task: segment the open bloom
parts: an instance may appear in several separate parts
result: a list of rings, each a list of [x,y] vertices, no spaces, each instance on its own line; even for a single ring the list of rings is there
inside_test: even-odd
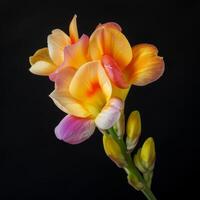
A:
[[[69,36],[62,31],[63,30],[57,29],[53,30],[51,34],[48,36],[47,41],[48,47],[43,48],[36,51],[34,55],[29,58],[29,60],[32,66],[31,65],[30,71],[35,74],[40,75],[47,76],[54,72],[63,62],[64,60],[64,50],[65,48],[75,44],[78,42],[78,47],[80,44],[79,38],[76,19],[76,15],[75,15],[72,20],[69,26]],[[84,38],[86,37],[85,35]]]
[[[94,131],[96,126],[102,130],[112,127],[115,122],[119,119],[121,111],[123,107],[123,102],[118,98],[111,98],[112,92],[112,86],[102,67],[101,63],[98,61],[93,61],[87,63],[83,65],[77,70],[72,67],[66,67],[62,68],[56,73],[51,77],[55,82],[55,89],[50,95],[50,96],[58,107],[63,111],[68,114],[59,124],[56,128],[55,131],[57,138],[65,141],[72,144],[76,144],[84,141],[91,136]]]
[[[123,136],[123,125],[118,122],[121,113],[123,113],[123,103],[129,91],[131,84],[138,85],[145,85],[159,78],[162,74],[164,70],[164,63],[162,58],[157,55],[158,51],[153,45],[145,44],[136,45],[132,49],[125,36],[121,33],[121,28],[118,24],[111,22],[98,25],[90,38],[84,34],[79,38],[76,20],[76,14],[69,25],[69,36],[59,29],[55,29],[48,37],[47,41],[48,47],[40,49],[30,58],[31,67],[30,70],[33,74],[48,76],[51,80],[55,82],[55,89],[50,96],[58,107],[63,111],[68,114],[60,123],[55,130],[58,138],[73,144],[78,143],[85,140],[93,133],[96,125],[101,130],[107,129],[116,124],[119,135]]]
[[[163,74],[164,70],[164,62],[162,58],[157,55],[158,51],[156,47],[152,45],[148,44],[141,44],[131,47],[126,37],[122,34],[120,26],[112,23],[106,23],[108,24],[99,25],[90,37],[89,52],[92,60],[101,60],[103,66],[106,73],[113,84],[119,88],[128,88],[131,84],[135,85],[140,86],[146,85],[156,80]]]

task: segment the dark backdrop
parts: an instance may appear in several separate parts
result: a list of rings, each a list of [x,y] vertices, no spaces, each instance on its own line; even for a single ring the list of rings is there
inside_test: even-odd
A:
[[[194,48],[190,48],[191,44],[195,46],[195,38],[191,37],[194,31],[194,27],[198,25],[196,21],[199,8],[199,4],[192,1],[188,3],[183,3],[163,1],[141,1],[120,2],[86,1],[65,1],[41,2],[31,1],[1,1],[1,77],[3,88],[1,95],[3,101],[1,115],[3,119],[3,131],[1,131],[0,148],[0,199],[46,199],[50,198],[59,199],[119,199],[145,199],[142,194],[138,193],[127,184],[125,173],[114,165],[105,155],[102,145],[102,135],[97,132],[87,141],[77,146],[70,145],[57,140],[54,134],[54,128],[65,115],[56,107],[48,96],[54,86],[47,78],[31,75],[28,70],[29,66],[28,57],[40,48],[46,46],[46,37],[56,27],[68,32],[68,25],[75,12],[78,16],[78,25],[80,33],[91,33],[95,26],[100,22],[114,21],[120,24],[131,44],[135,44],[144,42],[153,44],[158,47],[160,55],[164,57],[166,65],[166,70],[163,77],[156,82],[145,87],[133,87],[126,101],[126,118],[132,110],[137,109],[141,112],[142,122],[142,142],[149,136],[153,136],[156,142],[157,160],[152,188],[159,200],[171,199],[175,196],[179,199],[185,199],[186,192],[194,195],[190,191],[195,185],[195,176],[200,172],[196,166],[199,158],[193,154],[198,151],[197,141],[192,137],[192,129],[187,126],[190,116],[186,114],[186,109],[191,109],[192,105],[186,108],[184,102],[186,91],[188,95],[188,87],[184,82],[184,69],[196,65],[194,58],[190,59],[189,53],[192,49],[192,55],[196,55]]]

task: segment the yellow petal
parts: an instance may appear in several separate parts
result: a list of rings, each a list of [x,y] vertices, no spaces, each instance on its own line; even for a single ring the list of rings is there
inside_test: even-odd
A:
[[[98,66],[98,77],[99,83],[103,93],[104,93],[104,95],[107,101],[110,99],[112,92],[112,87],[111,83],[104,70],[102,66]]]
[[[62,64],[64,60],[64,49],[66,46],[71,44],[71,40],[63,31],[59,29],[56,29],[51,32],[53,33],[49,35],[47,40],[48,44],[48,46],[49,54],[54,63],[58,66]]]
[[[128,89],[123,89],[119,88],[113,84],[112,85],[112,97],[116,97],[122,99],[120,100],[125,101],[126,98],[131,87],[126,88]]]
[[[90,55],[93,60],[101,59],[103,55],[108,55],[112,57],[117,63],[121,69],[123,69],[128,65],[132,58],[132,52],[131,47],[128,41],[124,35],[119,31],[116,29],[102,26],[94,31],[94,32],[91,36],[90,40],[89,51]]]
[[[133,47],[133,57],[132,61],[129,65],[125,70],[125,74],[126,73],[130,83],[131,83],[138,86],[143,86],[155,81],[161,77],[164,71],[164,63],[163,58],[158,56],[158,51],[156,47],[152,45],[148,44],[140,44]]]
[[[54,73],[50,75],[50,79],[55,82],[55,89],[50,95],[50,96],[59,109],[60,108],[63,112],[79,117],[86,117],[90,115],[90,113],[85,108],[80,101],[72,97],[71,96],[69,90],[69,86],[76,72],[75,68],[67,67],[61,70],[57,71]]]
[[[77,16],[78,15],[74,15],[74,16],[70,24],[69,29],[69,33],[71,40],[72,44],[73,43],[77,42],[79,38],[77,26],[77,20],[76,22]]]
[[[92,111],[95,116],[99,113],[106,102],[106,99],[112,91],[111,87],[111,83],[109,86],[109,80],[104,77],[103,72],[101,73],[98,72],[100,67],[102,67],[99,61],[92,61],[82,65],[76,73],[71,82],[69,89],[70,92],[73,97],[80,100],[80,101],[84,101],[84,104],[89,106],[91,108],[92,105]],[[95,112],[93,111],[96,110]]]
[[[76,73],[70,85],[70,89],[69,87],[70,92],[73,97],[81,100],[89,97],[95,94],[100,88],[98,78],[98,69],[99,63],[98,61],[94,61],[85,64],[80,67],[80,68]]]
[[[73,116],[80,117],[86,117],[90,116],[90,114],[84,107],[81,103],[81,102],[71,97],[59,93],[55,90],[49,95],[52,99],[58,108],[59,108],[64,112],[68,114],[75,115]]]
[[[48,49],[49,48],[43,48],[38,50],[34,53],[34,55],[29,57],[29,61],[32,66],[34,64],[38,61],[42,61],[40,60],[48,62],[52,62],[49,56]]]
[[[53,64],[43,61],[39,61],[37,62],[31,66],[31,68],[29,69],[31,73],[38,75],[44,76],[48,76],[49,75],[56,70],[56,66]]]
[[[35,52],[35,54],[29,58],[30,64],[32,65],[30,69],[29,70],[34,74],[40,75],[47,76],[56,70],[57,67],[55,66],[49,56],[48,49],[46,48],[42,48]]]

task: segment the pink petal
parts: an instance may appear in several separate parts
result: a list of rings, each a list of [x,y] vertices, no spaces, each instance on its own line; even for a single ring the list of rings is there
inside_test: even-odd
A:
[[[117,87],[125,89],[126,87],[127,89],[129,85],[126,80],[125,81],[124,75],[120,68],[119,69],[118,65],[112,57],[107,55],[104,55],[102,60],[104,68],[107,74],[110,79]]]
[[[86,118],[82,118],[76,117],[72,115],[67,115],[67,116],[62,119],[62,120],[55,129],[55,133],[57,138],[71,144],[78,144],[88,139],[93,133],[95,129],[95,124],[93,120]]]
[[[98,115],[95,120],[96,125],[99,129],[104,130],[111,128],[115,123],[119,120],[121,112],[123,108],[123,103],[120,99],[116,98],[112,98],[106,105]]]

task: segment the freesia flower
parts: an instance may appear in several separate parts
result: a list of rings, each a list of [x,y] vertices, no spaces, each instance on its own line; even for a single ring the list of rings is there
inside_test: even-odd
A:
[[[164,70],[164,63],[163,58],[158,56],[158,51],[156,47],[152,45],[148,44],[139,44],[131,47],[128,41],[121,31],[120,25],[114,25],[111,23],[106,23],[108,24],[99,25],[90,37],[89,52],[91,59],[96,60],[101,60],[105,71],[113,84],[119,88],[128,88],[131,84],[139,86],[143,86],[148,84],[156,80],[163,74]]]
[[[123,102],[118,98],[111,98],[112,92],[112,87],[110,81],[106,75],[99,61],[93,61],[87,63],[83,65],[77,70],[71,67],[65,67],[60,70],[52,77],[55,82],[55,89],[50,95],[50,96],[58,107],[63,111],[68,114],[59,124],[56,128],[55,131],[57,138],[65,141],[72,144],[76,144],[84,141],[91,136],[94,131],[96,125],[100,130],[109,129],[119,119],[123,106]]]
[[[116,23],[111,22],[98,25],[90,37],[84,34],[79,38],[75,14],[69,26],[69,36],[59,29],[55,29],[48,37],[47,41],[48,47],[40,49],[32,56],[29,58],[31,65],[30,71],[38,75],[49,76],[50,80],[54,82],[55,86],[54,90],[50,95],[56,106],[62,110],[66,115],[56,127],[55,132],[57,138],[71,144],[78,144],[88,139],[94,133],[96,126],[103,134],[103,144],[106,154],[120,167],[124,169],[127,174],[129,184],[137,190],[141,190],[148,199],[154,200],[156,199],[151,190],[151,184],[156,157],[155,146],[153,138],[148,138],[136,154],[133,161],[131,154],[138,142],[141,132],[141,121],[139,112],[135,111],[130,114],[125,130],[124,102],[132,85],[143,86],[148,84],[158,79],[164,73],[164,63],[163,58],[158,56],[158,51],[155,46],[148,44],[139,44],[131,47],[120,26]]]
[[[48,76],[52,73],[63,63],[64,59],[64,49],[67,47],[74,45],[77,43],[79,44],[75,46],[79,46],[87,40],[85,35],[84,37],[79,39],[79,38],[76,19],[77,17],[75,14],[69,26],[69,36],[62,31],[63,30],[57,29],[53,30],[51,34],[48,36],[47,41],[48,47],[43,48],[36,51],[34,55],[29,58],[30,64],[32,65],[30,69],[31,72],[35,74],[44,76]],[[81,47],[80,50],[82,50]]]

